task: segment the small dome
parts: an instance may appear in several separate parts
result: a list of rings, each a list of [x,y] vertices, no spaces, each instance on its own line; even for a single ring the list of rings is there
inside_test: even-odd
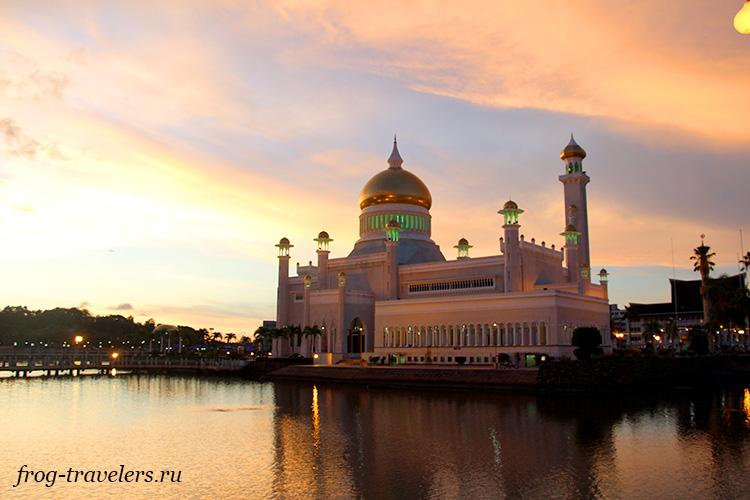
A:
[[[561,159],[564,160],[568,158],[577,157],[582,159],[586,157],[586,152],[582,147],[578,145],[571,134],[571,139],[567,146],[561,151],[560,156]]]
[[[290,244],[290,240],[288,238],[284,237],[280,239],[279,244],[280,245],[288,245]]]
[[[513,200],[509,200],[503,205],[503,209],[518,209],[518,205]]]
[[[461,238],[460,240],[459,238],[458,245],[461,246],[466,246],[470,244],[466,238]]]
[[[599,275],[607,275],[608,273],[608,271],[606,269],[602,268],[599,273]]]
[[[325,231],[321,231],[318,236],[318,239],[322,239],[321,240],[325,239],[329,239],[329,234]]]
[[[572,224],[568,224],[565,229],[565,232],[575,232],[577,231],[575,226]]]

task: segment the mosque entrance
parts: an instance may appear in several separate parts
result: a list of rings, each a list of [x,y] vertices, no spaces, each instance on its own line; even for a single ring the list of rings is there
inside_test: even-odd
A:
[[[352,321],[350,329],[348,330],[347,353],[360,353],[365,351],[365,330],[362,321],[357,317]]]

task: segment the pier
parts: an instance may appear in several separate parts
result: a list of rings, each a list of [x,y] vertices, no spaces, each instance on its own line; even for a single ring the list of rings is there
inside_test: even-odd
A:
[[[32,349],[0,348],[0,372],[12,372],[17,378],[25,378],[32,372],[43,372],[45,376],[80,375],[85,371],[95,371],[102,374],[110,373],[113,369],[134,372],[155,372],[159,373],[180,372],[196,372],[219,373],[238,372],[247,366],[249,360],[239,359],[175,356],[160,356],[142,352],[77,349]]]

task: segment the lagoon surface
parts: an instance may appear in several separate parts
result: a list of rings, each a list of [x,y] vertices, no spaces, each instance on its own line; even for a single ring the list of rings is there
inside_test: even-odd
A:
[[[242,381],[213,378],[120,375],[18,380],[0,378],[0,494],[6,498],[493,498],[750,498],[750,391],[742,387],[658,397],[590,397],[373,389],[363,387]],[[23,464],[33,471],[106,470],[181,470],[180,482],[95,483],[56,481],[52,487],[30,481],[13,488]]]

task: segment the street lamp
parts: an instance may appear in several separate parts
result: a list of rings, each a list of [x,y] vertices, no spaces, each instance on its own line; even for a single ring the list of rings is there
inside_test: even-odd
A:
[[[82,343],[84,339],[83,336],[79,335],[76,335],[74,338],[74,343],[77,344],[77,345]]]
[[[737,13],[734,18],[734,26],[737,32],[741,34],[750,34],[750,0],[746,0],[744,4]]]
[[[117,352],[112,352],[111,354],[111,358],[114,360],[118,359],[119,355],[119,353]]]

